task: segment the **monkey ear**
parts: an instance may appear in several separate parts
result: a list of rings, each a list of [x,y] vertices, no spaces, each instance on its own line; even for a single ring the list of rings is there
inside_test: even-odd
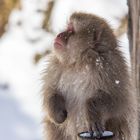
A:
[[[103,34],[103,30],[99,30],[101,31],[95,31],[93,37],[93,43],[94,41],[93,46],[93,50],[99,53],[103,53],[107,51],[108,49],[109,48],[105,45],[103,43],[101,39],[101,38]]]
[[[95,46],[94,50],[99,53],[103,53],[108,51],[108,46],[104,45],[99,43],[97,46]]]
[[[95,30],[93,34],[93,41],[95,42],[99,42],[101,37],[102,31],[101,30],[99,31]]]

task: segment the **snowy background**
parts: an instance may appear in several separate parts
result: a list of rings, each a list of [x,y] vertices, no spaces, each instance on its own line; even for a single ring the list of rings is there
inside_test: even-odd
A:
[[[52,47],[54,36],[49,33],[45,32],[41,27],[42,22],[44,18],[43,14],[35,11],[39,9],[45,9],[47,6],[47,0],[22,0],[22,11],[14,10],[11,14],[7,27],[7,31],[0,39],[0,140],[42,140],[42,123],[41,123],[43,114],[41,107],[41,95],[40,91],[41,87],[41,73],[45,65],[45,61],[47,61],[47,56],[40,60],[38,64],[34,64],[34,54],[43,52],[47,47]],[[57,0],[55,4],[53,12],[51,18],[51,24],[50,26],[54,33],[61,31],[66,24],[71,13],[75,11],[81,11],[96,14],[106,19],[111,26],[115,29],[119,26],[120,22],[120,18],[127,14],[128,10],[126,0]],[[126,34],[124,34],[119,38],[121,47],[129,63],[128,42]],[[19,26],[17,23],[19,22],[23,23]]]

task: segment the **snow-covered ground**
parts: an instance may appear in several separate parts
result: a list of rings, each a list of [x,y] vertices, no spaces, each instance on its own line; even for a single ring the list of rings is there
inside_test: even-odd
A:
[[[33,59],[36,52],[40,52],[52,45],[53,36],[47,33],[40,29],[43,18],[43,14],[35,12],[38,9],[44,9],[47,4],[47,0],[22,0],[22,11],[13,11],[9,20],[9,24],[7,28],[7,31],[0,40],[0,140],[42,140],[42,126],[41,122],[43,114],[41,108],[41,95],[40,91],[41,85],[41,72],[45,65],[45,60],[47,57],[40,61],[39,64],[35,65]],[[87,1],[83,0],[57,0],[54,8],[53,13],[51,20],[51,27],[56,33],[63,29],[67,22],[70,14],[75,11],[81,11],[86,12],[93,13],[105,18],[114,29],[119,26],[119,19],[127,13],[127,9],[126,0],[97,0],[91,0]],[[128,48],[128,44],[127,35],[122,35],[124,36],[120,37],[122,49],[126,57],[129,58]],[[18,27],[17,22],[22,21],[22,25]],[[38,39],[38,41],[34,40]]]

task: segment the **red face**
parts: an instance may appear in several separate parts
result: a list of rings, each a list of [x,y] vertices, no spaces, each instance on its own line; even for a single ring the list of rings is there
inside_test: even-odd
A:
[[[66,31],[59,33],[55,39],[54,43],[54,47],[57,49],[62,49],[66,47],[68,41],[70,36],[73,34],[74,34],[74,29],[72,23],[68,24],[68,26],[66,30]]]

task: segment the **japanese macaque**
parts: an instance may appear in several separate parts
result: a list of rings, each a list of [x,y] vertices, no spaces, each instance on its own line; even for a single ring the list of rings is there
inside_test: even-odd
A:
[[[54,51],[51,57],[44,73],[43,100],[43,107],[46,114],[44,119],[45,129],[45,136],[44,140],[80,140],[78,133],[86,131],[96,131],[100,138],[105,129],[114,133],[112,140],[137,140],[138,130],[138,123],[137,102],[136,95],[131,85],[130,77],[126,63],[117,43],[117,41],[110,26],[101,18],[94,15],[82,13],[73,13],[71,16],[67,27],[64,32],[58,34],[54,42]]]

